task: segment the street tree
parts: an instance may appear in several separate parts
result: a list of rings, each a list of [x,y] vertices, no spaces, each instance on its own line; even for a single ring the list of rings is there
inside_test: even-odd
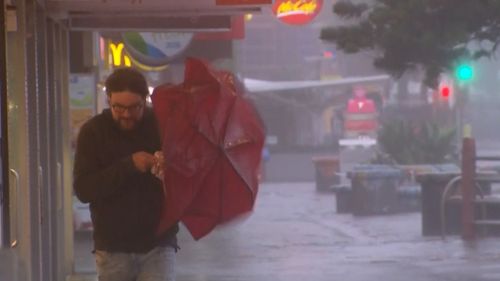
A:
[[[497,49],[500,42],[500,1],[495,0],[385,0],[357,1],[341,0],[333,5],[333,12],[342,19],[343,24],[322,28],[320,39],[335,43],[337,48],[347,53],[355,53],[371,49],[375,53],[374,66],[398,77],[410,70],[424,71],[425,75],[424,84],[433,88],[437,87],[440,73],[451,72],[457,67],[465,62],[471,62],[484,57],[491,58]]]

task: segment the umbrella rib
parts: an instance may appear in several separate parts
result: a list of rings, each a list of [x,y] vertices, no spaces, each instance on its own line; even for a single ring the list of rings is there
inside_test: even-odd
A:
[[[222,152],[225,157],[232,165],[232,167],[238,176],[245,182],[247,189],[250,193],[253,198],[255,195],[251,188],[250,187],[250,183],[242,176],[241,172],[237,169],[235,167],[233,162],[230,157],[228,157],[227,153],[224,151]]]
[[[250,183],[246,181],[245,177],[243,177],[241,173],[237,168],[236,170],[235,164],[227,154],[227,152],[223,145],[221,148],[222,152],[227,160],[230,162],[232,167],[236,173],[245,183],[247,187],[247,188],[251,194],[252,198],[253,197],[255,196],[253,192],[250,188]],[[238,98],[242,98],[241,96],[235,95],[235,99],[234,97],[233,102],[231,105],[229,112],[233,112]],[[229,118],[227,118],[226,121],[224,128],[224,135],[226,134],[228,123],[229,125]]]

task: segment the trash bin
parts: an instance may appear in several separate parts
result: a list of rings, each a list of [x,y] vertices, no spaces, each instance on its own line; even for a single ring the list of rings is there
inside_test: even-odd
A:
[[[352,211],[352,189],[350,185],[338,185],[334,187],[334,189],[336,200],[336,212],[339,213],[351,213]]]
[[[421,208],[421,190],[420,186],[416,185],[402,185],[398,187],[398,206],[399,204],[398,211],[401,212],[420,212]]]
[[[441,235],[442,224],[440,210],[441,199],[444,191],[444,189],[448,182],[460,174],[460,169],[456,166],[434,165],[432,172],[427,172],[416,175],[416,181],[420,184],[421,190],[421,201],[422,223],[422,235],[426,236]],[[450,202],[447,207],[447,215],[446,219],[447,223],[447,229],[451,232],[456,233],[459,229],[460,216],[459,205]]]
[[[354,167],[352,171],[348,172],[347,176],[351,180],[352,192],[352,213],[355,215],[371,215],[395,213],[398,209],[398,198],[397,189],[403,175],[401,170],[385,165],[359,165]]]
[[[316,189],[319,191],[324,191],[331,190],[334,185],[338,185],[340,182],[340,177],[338,173],[340,172],[340,163],[338,157],[330,156],[323,156],[321,157],[314,157],[312,160],[314,164],[315,168],[315,173]]]

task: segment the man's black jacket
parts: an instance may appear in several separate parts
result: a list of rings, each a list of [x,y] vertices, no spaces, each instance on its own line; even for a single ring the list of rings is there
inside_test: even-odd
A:
[[[160,181],[149,172],[143,173],[135,168],[131,155],[136,152],[141,151],[152,153],[161,149],[160,138],[154,114],[151,109],[145,108],[143,119],[133,131],[127,132],[120,129],[113,119],[109,109],[94,117],[83,125],[78,136],[74,168],[74,189],[77,197],[84,203],[90,203],[91,216],[94,228],[94,246],[96,250],[102,250],[114,252],[127,252],[144,253],[159,245],[175,244],[175,237],[178,230],[177,224],[159,238],[155,236],[155,231],[158,224],[163,198],[163,193]]]

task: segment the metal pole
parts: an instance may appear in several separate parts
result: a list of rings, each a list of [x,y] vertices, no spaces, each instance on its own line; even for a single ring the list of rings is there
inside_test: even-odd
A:
[[[462,238],[465,240],[472,240],[475,238],[474,215],[474,200],[475,194],[474,184],[476,168],[475,157],[476,152],[475,149],[475,140],[470,137],[464,137],[462,145],[462,179],[461,183],[462,199]]]

